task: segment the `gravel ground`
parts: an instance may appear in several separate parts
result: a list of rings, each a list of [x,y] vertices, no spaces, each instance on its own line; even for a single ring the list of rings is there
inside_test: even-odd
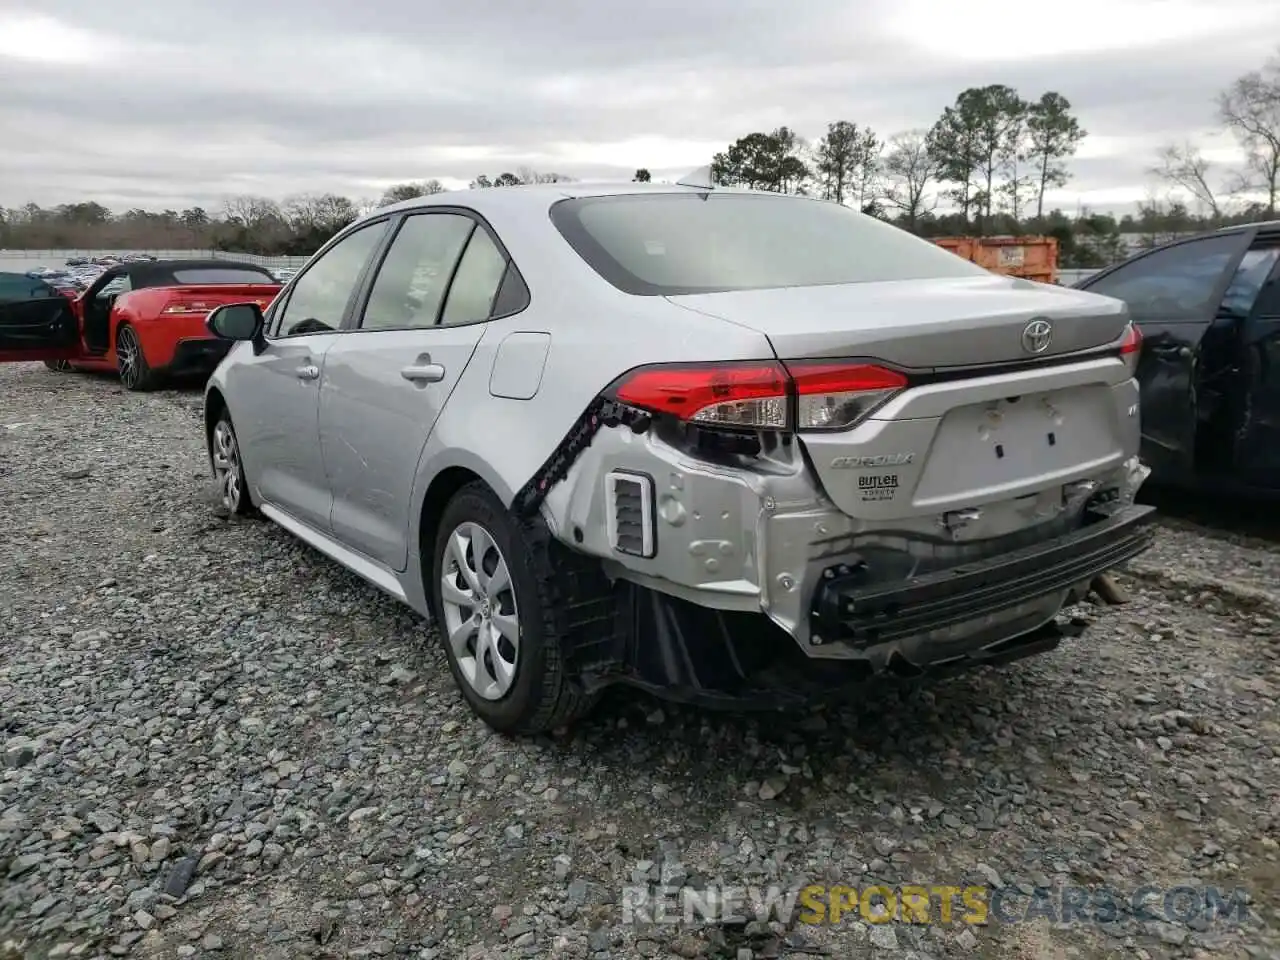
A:
[[[1086,638],[1002,672],[979,673],[913,691],[875,690],[861,707],[781,719],[707,714],[619,692],[572,732],[515,742],[491,734],[462,706],[432,634],[417,617],[266,523],[219,520],[207,500],[197,391],[128,395],[109,379],[12,364],[0,369],[0,846],[0,958],[74,956],[269,958],[407,955],[421,958],[870,956],[1019,958],[1207,956],[1280,957],[1280,711],[1280,546],[1176,526],[1123,580],[1131,603],[1074,610],[1095,623]],[[1039,885],[1104,885],[1126,895],[1143,885],[1206,884],[1253,891],[1245,921],[1162,920],[1120,912],[1110,923],[910,924],[751,922],[680,927],[623,925],[623,885],[659,877],[691,888],[783,882],[989,884],[1016,899]]]

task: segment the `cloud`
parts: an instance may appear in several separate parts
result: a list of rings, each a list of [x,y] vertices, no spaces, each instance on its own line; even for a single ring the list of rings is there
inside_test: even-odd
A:
[[[781,14],[773,0],[654,0],[642,5],[556,0],[534,4],[392,0],[276,0],[272,3],[138,0],[126,15],[95,0],[53,0],[29,11],[0,10],[0,204],[96,199],[115,207],[215,206],[228,194],[252,192],[277,196],[320,189],[367,196],[398,180],[434,177],[461,186],[478,174],[528,165],[585,178],[628,178],[639,165],[670,178],[709,161],[712,153],[746,132],[785,124],[814,139],[836,118],[869,124],[883,135],[930,124],[965,86],[1002,82],[1031,97],[1052,89],[1068,96],[1090,136],[1073,166],[1073,183],[1050,198],[1065,205],[1140,199],[1159,143],[1205,136],[1213,124],[1212,96],[1239,74],[1263,61],[1280,35],[1280,6],[1272,0],[1221,0],[1213,6],[1188,0],[1076,0],[1069,15],[1010,16],[942,0],[807,0]],[[1229,161],[1230,143],[1212,143]]]

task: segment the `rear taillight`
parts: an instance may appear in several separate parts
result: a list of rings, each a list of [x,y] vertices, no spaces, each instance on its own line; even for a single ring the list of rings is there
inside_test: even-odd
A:
[[[169,301],[160,313],[167,315],[205,315],[212,311],[217,304],[203,300],[191,300],[179,298]]]
[[[797,395],[796,421],[798,430],[826,430],[847,429],[862,420],[896,393],[907,386],[907,378],[899,372],[873,365],[807,361],[794,361],[787,364]]]
[[[667,414],[691,423],[745,429],[787,429],[788,382],[785,370],[778,363],[767,361],[736,364],[717,364],[689,366],[655,366],[640,368],[625,376],[613,391],[614,398],[627,405],[658,414]]]
[[[697,426],[738,430],[833,430],[851,427],[907,385],[907,378],[900,373],[870,364],[826,360],[778,362],[770,361],[712,364],[646,366],[625,375],[608,393],[620,403],[653,413],[667,415]]]
[[[1126,329],[1118,352],[1132,373],[1136,373],[1143,343],[1143,335],[1137,326],[1131,323]]]

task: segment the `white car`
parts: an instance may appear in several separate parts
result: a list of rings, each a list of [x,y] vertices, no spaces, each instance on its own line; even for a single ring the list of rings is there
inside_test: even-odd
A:
[[[263,312],[253,304],[219,306],[207,320],[215,334],[236,341],[208,383],[205,412],[210,459],[227,510],[262,514],[437,623],[453,673],[473,710],[499,731],[540,732],[582,714],[606,685],[624,682],[683,700],[779,707],[877,676],[1002,662],[1053,648],[1062,635],[1054,616],[1106,571],[1147,548],[1152,509],[1132,503],[1140,482],[1137,365],[1141,340],[1120,300],[995,275],[904,231],[831,202],[746,191],[630,183],[517,187],[414,198],[363,217],[329,242]]]

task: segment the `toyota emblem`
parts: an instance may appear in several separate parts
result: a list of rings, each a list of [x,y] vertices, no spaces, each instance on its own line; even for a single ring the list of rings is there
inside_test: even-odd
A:
[[[1021,339],[1023,349],[1029,354],[1039,354],[1047,350],[1052,341],[1053,327],[1047,319],[1036,319],[1028,323],[1022,332]]]

